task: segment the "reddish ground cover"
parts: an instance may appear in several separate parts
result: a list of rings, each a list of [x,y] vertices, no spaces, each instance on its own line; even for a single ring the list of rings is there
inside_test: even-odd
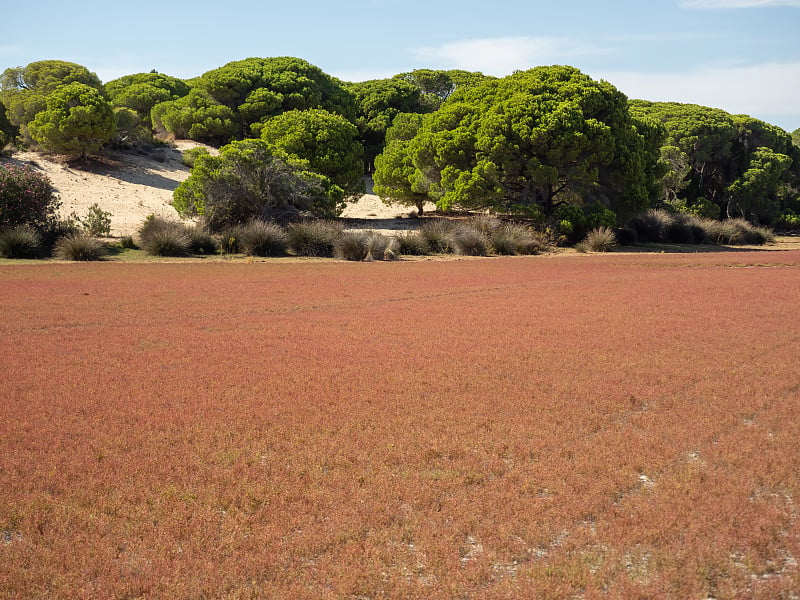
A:
[[[789,598],[800,589],[800,406],[800,251],[687,255],[519,258],[407,263],[53,264],[0,268],[0,598]]]

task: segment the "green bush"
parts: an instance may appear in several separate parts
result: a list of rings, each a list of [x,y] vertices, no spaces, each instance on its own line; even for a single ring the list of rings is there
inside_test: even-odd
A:
[[[208,151],[204,146],[200,146],[192,148],[185,150],[182,154],[182,164],[190,168],[194,166],[195,162],[199,156],[205,155],[209,155]]]
[[[75,234],[70,234],[59,239],[55,246],[55,256],[63,260],[80,261],[93,261],[102,260],[106,253],[106,248],[100,241],[83,233],[77,233]]]
[[[219,234],[219,245],[220,251],[224,254],[235,254],[242,253],[243,249],[241,241],[241,236],[242,226],[233,226],[223,229]]]
[[[10,229],[20,225],[27,225],[39,230],[42,230],[55,220],[60,203],[48,177],[28,166],[23,167],[0,165],[0,230]]]
[[[100,237],[106,237],[110,235],[111,223],[111,213],[101,209],[96,202],[89,207],[87,214],[83,217],[76,217],[77,221],[89,236]]]
[[[490,239],[491,245],[495,253],[503,255],[523,254],[524,255],[536,254],[547,249],[547,244],[542,236],[529,227],[521,224],[511,223],[502,225],[502,226],[492,232]]]
[[[337,222],[322,220],[298,222],[291,224],[287,229],[290,249],[296,254],[301,256],[330,257],[334,256],[336,240],[343,234],[343,226]]]
[[[617,242],[614,231],[608,227],[600,227],[592,230],[588,233],[583,243],[590,251],[599,252],[607,252],[616,248]]]
[[[239,227],[238,231],[241,248],[246,255],[268,257],[283,256],[287,253],[288,245],[288,236],[285,230],[275,223],[270,223],[259,220],[253,220],[246,225]]]
[[[0,232],[0,256],[11,259],[15,259],[36,258],[40,256],[42,249],[42,241],[41,236],[36,230],[29,226],[25,225],[20,225]]]
[[[672,220],[670,214],[663,210],[657,209],[651,209],[632,218],[629,225],[635,232],[640,242],[658,242],[665,241],[665,231]]]

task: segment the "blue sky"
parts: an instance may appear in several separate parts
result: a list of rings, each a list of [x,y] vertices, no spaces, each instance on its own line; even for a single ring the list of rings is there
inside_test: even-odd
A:
[[[230,61],[255,56],[298,56],[349,82],[387,76],[417,68],[463,68],[500,76],[539,65],[570,64],[597,78],[607,79],[632,98],[699,103],[758,117],[791,131],[800,127],[800,0],[460,0],[359,0],[336,2],[316,0],[250,1],[230,2],[142,0],[131,2],[41,0],[34,2],[12,2],[3,8],[0,24],[0,68],[22,66],[36,60],[61,59],[83,64],[106,81],[125,74],[153,70],[179,77],[192,77]]]

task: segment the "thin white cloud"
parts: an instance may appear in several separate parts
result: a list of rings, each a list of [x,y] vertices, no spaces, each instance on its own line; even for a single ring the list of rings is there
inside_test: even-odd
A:
[[[412,50],[417,58],[426,62],[448,67],[469,70],[474,70],[493,75],[506,75],[518,70],[578,56],[595,55],[609,51],[605,48],[565,38],[551,37],[503,37],[466,40],[450,42],[434,47],[423,47]]]
[[[682,8],[697,9],[705,9],[707,8],[714,9],[718,8],[722,9],[733,8],[748,8],[778,6],[800,7],[800,0],[681,0],[679,4]]]
[[[655,101],[671,101],[697,104],[719,108],[735,114],[783,116],[788,120],[800,124],[800,105],[796,102],[800,92],[800,62],[770,63],[746,66],[710,66],[691,71],[676,73],[606,72],[595,75],[609,81],[629,97]]]

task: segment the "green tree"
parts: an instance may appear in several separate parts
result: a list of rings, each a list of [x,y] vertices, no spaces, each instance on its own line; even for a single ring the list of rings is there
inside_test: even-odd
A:
[[[290,161],[288,157],[282,156],[264,140],[247,139],[233,142],[221,148],[218,156],[198,155],[190,175],[174,192],[173,205],[180,214],[186,216],[202,216],[211,231],[218,231],[227,227],[246,223],[253,219],[270,220],[290,219],[304,212],[326,217],[337,215],[343,206],[343,191],[322,175],[308,171]]]
[[[113,107],[130,109],[136,113],[145,125],[152,127],[151,112],[155,105],[164,102],[173,101],[185,96],[189,93],[190,88],[185,82],[179,79],[158,73],[140,73],[124,76],[106,83],[104,87]]]
[[[355,117],[355,103],[351,93],[346,90],[343,83],[328,75],[319,68],[302,59],[290,57],[252,58],[231,62],[219,68],[207,72],[189,83],[207,92],[211,98],[232,110],[239,128],[237,135],[243,137],[251,133],[258,135],[261,123],[273,116],[289,110],[301,110],[320,108],[343,115],[349,120]]]
[[[454,92],[436,112],[426,116],[417,134],[407,145],[408,159],[416,171],[410,179],[420,190],[426,188],[441,210],[456,206],[471,209],[491,207],[499,210],[551,216],[559,203],[588,204],[602,203],[618,214],[647,207],[660,141],[655,128],[632,118],[627,109],[627,98],[607,82],[597,82],[572,67],[541,67],[496,80],[485,80],[478,85]],[[382,168],[396,168],[388,161],[381,161]],[[376,173],[379,182],[384,175]]]
[[[1,152],[4,146],[13,140],[15,133],[15,129],[8,119],[7,116],[7,112],[5,107],[0,101],[0,150]]]
[[[777,127],[745,115],[732,115],[718,109],[690,104],[648,102],[636,100],[630,103],[631,112],[638,117],[653,119],[663,124],[667,136],[661,152],[665,173],[661,180],[663,199],[668,203],[693,212],[712,213],[707,204],[712,203],[717,207],[716,216],[747,213],[749,218],[763,220],[791,200],[800,174],[800,153],[788,133]],[[773,156],[768,160],[764,149],[791,159],[787,168],[776,168],[786,163]],[[757,179],[769,188],[756,195],[751,182]],[[767,209],[764,200],[771,197],[777,205]],[[766,174],[781,171],[777,178]]]
[[[413,140],[422,124],[423,116],[419,114],[406,113],[397,115],[386,134],[386,148],[375,160],[374,190],[386,203],[395,202],[415,207],[418,215],[423,215],[425,203],[429,201],[431,182],[425,178],[423,172],[414,166],[408,144]]]
[[[200,89],[192,89],[187,95],[176,100],[159,103],[152,108],[151,115],[153,126],[157,133],[161,132],[168,133],[178,139],[188,139],[215,144],[223,143],[235,135],[238,130],[234,113],[231,109],[215,100],[206,92]]]
[[[37,114],[34,120],[28,124],[31,137],[45,150],[64,154],[85,156],[95,153],[110,140],[114,133],[115,121],[113,111],[110,105],[97,89],[82,83],[72,83],[56,88],[46,99],[46,108]]]
[[[30,141],[28,125],[40,111],[45,110],[47,96],[60,86],[72,83],[82,83],[99,91],[103,89],[99,78],[85,67],[74,63],[57,60],[47,60],[30,63],[25,67],[7,68],[0,77],[0,99],[6,105],[9,120],[15,127],[19,127],[24,139]]]
[[[310,170],[324,175],[333,183],[339,186],[350,196],[364,192],[363,175],[363,149],[359,141],[357,128],[343,117],[322,109],[287,111],[265,122],[261,131],[261,138],[299,164],[300,160]]]
[[[494,78],[478,72],[472,72],[461,70],[442,70],[418,69],[413,71],[399,74],[394,78],[412,83],[421,91],[423,103],[427,106],[427,110],[418,112],[428,112],[438,109],[444,101],[458,89],[464,89],[475,86],[488,79]]]
[[[800,128],[799,128],[795,130],[791,133],[791,135],[792,141],[795,146],[800,147]]]
[[[780,204],[777,197],[778,185],[787,173],[793,162],[789,156],[774,152],[769,148],[765,147],[758,147],[753,154],[748,168],[726,189],[727,209],[728,217],[740,216],[756,222],[771,222],[780,210]]]
[[[397,115],[403,113],[420,113],[429,112],[430,108],[422,100],[422,92],[418,86],[409,81],[393,78],[394,79],[373,80],[349,84],[348,88],[354,95],[358,108],[358,115],[355,121],[364,148],[367,170],[371,172],[375,157],[382,152],[385,145],[386,132]]]

